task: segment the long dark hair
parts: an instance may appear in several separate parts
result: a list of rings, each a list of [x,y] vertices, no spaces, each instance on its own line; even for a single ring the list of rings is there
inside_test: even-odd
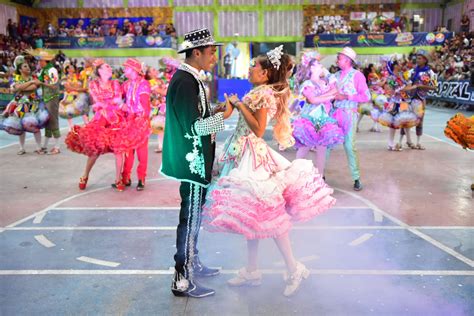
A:
[[[24,65],[22,64],[27,64],[29,65],[27,61],[25,59],[24,61],[20,63],[15,66],[15,70],[16,74],[21,75],[21,67]]]
[[[374,67],[374,66],[371,62],[363,71],[363,73],[366,79],[366,82],[369,83],[368,76],[369,78],[369,75],[372,71],[372,67]]]

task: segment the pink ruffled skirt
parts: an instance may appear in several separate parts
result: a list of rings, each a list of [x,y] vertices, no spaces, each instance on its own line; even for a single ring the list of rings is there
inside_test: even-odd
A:
[[[272,165],[276,170],[271,171],[263,165],[256,164],[257,159],[250,147],[246,148],[239,162],[227,162],[236,165],[228,174],[222,174],[222,170],[229,170],[224,166],[220,165],[221,173],[219,178],[215,179],[209,188],[203,210],[203,222],[206,229],[213,232],[227,232],[241,234],[248,239],[258,239],[276,237],[288,232],[294,222],[302,222],[307,221],[324,212],[334,205],[336,201],[331,195],[333,191],[324,181],[310,160],[298,159],[290,162],[266,145],[268,160],[274,161]]]
[[[66,137],[65,142],[67,146],[71,151],[89,156],[96,156],[107,153],[125,153],[140,146],[147,141],[150,134],[150,128],[149,119],[131,115],[127,116],[123,115],[118,115],[112,124],[104,118],[96,115],[94,119],[84,126],[75,125]]]

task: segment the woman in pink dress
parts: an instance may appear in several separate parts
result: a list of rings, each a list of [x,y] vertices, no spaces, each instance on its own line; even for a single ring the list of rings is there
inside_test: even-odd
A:
[[[292,251],[289,235],[289,231],[294,221],[306,221],[325,211],[335,203],[335,199],[331,196],[333,190],[326,185],[321,176],[314,167],[311,160],[297,159],[291,162],[272,149],[263,138],[268,122],[272,122],[274,137],[282,148],[292,147],[295,141],[292,135],[289,110],[287,106],[290,92],[287,80],[287,72],[292,68],[290,57],[282,52],[282,45],[266,54],[258,56],[252,63],[249,72],[249,81],[256,86],[241,101],[234,95],[227,99],[227,106],[233,106],[239,110],[240,114],[235,132],[226,141],[223,152],[217,160],[217,174],[208,190],[203,215],[205,226],[209,231],[230,232],[244,235],[247,240],[248,252],[248,263],[246,267],[239,270],[238,275],[227,282],[232,286],[257,285],[261,283],[262,276],[257,267],[257,260],[259,240],[265,238],[273,238],[285,261],[288,272],[285,278],[287,283],[284,293],[287,297],[295,293],[303,279],[309,277],[309,270],[301,263],[296,261]]]
[[[84,190],[87,185],[89,174],[97,159],[100,155],[111,152],[115,154],[116,166],[115,183],[114,188],[119,191],[123,191],[125,186],[121,178],[124,160],[124,154],[130,150],[139,146],[145,140],[142,136],[142,131],[136,128],[132,120],[127,119],[126,107],[123,103],[121,86],[118,80],[112,80],[112,68],[102,60],[100,59],[94,62],[95,74],[98,78],[89,82],[89,89],[95,114],[92,120],[84,126],[75,125],[68,134],[65,141],[68,148],[73,151],[88,156],[85,170],[79,182],[79,189]]]

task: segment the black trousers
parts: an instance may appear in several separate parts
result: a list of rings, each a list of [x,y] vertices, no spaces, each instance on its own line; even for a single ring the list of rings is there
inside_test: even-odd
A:
[[[192,279],[192,262],[194,258],[198,253],[197,246],[199,232],[201,224],[201,215],[206,193],[206,188],[193,183],[185,182],[181,182],[180,188],[181,204],[179,219],[179,224],[177,228],[177,236],[176,245],[177,251],[174,257],[175,261],[175,267],[176,271],[182,274],[187,279]]]

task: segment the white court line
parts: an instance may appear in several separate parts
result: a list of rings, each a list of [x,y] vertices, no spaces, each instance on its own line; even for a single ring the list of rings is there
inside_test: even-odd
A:
[[[351,246],[357,246],[365,242],[373,237],[373,234],[367,233],[362,235],[356,239],[352,241],[347,245]]]
[[[49,209],[49,211],[70,211],[93,210],[133,210],[131,211],[140,210],[180,210],[180,207],[175,206],[171,206],[167,207],[166,206],[160,207],[138,207],[134,206],[112,207],[62,207],[58,207]],[[364,206],[357,207],[334,207],[329,210],[368,210],[372,211],[370,207]]]
[[[5,230],[10,231],[40,231],[44,230],[53,231],[82,231],[80,230],[89,231],[107,231],[134,230],[138,231],[155,230],[161,231],[176,230],[176,226],[151,226],[147,227],[137,226],[68,226],[40,227],[36,226],[34,227],[19,227],[5,228]]]
[[[86,195],[92,193],[107,189],[110,189],[110,186],[104,186],[104,187],[76,194],[63,199],[57,202],[52,204],[44,209],[34,213],[33,214],[15,222],[5,227],[7,228],[14,227],[23,223],[44,213],[45,213],[51,209],[55,208],[61,204],[69,201],[78,197]],[[167,178],[154,178],[156,179],[151,179],[147,181],[149,182],[155,182],[169,180],[171,180]],[[1,230],[0,233],[2,232]]]
[[[383,215],[377,212],[373,211],[374,219],[375,222],[379,222],[379,223],[383,222]]]
[[[20,144],[17,142],[15,142],[7,145],[0,146],[0,150],[3,149],[13,146],[18,145]],[[67,130],[69,130],[69,127],[64,127],[60,129],[61,134]],[[26,142],[33,140],[34,140],[34,137],[32,136],[28,137],[27,137],[25,141]],[[27,135],[32,133],[28,133],[27,131]]]
[[[347,194],[358,199],[362,201],[371,208],[375,211],[380,213],[393,222],[405,228],[412,233],[423,239],[431,244],[436,247],[449,254],[459,260],[463,262],[471,267],[474,267],[474,261],[457,252],[445,245],[415,228],[407,224],[377,207],[375,204],[359,195],[345,190],[333,187],[333,189]]]
[[[459,149],[461,149],[463,150],[461,146],[453,142],[441,139],[431,135],[424,133],[423,135],[427,136],[438,141]]]
[[[109,261],[102,260],[94,258],[83,256],[76,258],[79,261],[99,265],[111,267],[117,267],[121,264],[120,263]]]
[[[165,210],[180,210],[180,207],[175,206],[171,206],[167,207],[166,206],[160,207],[139,207],[133,206],[111,207],[60,207],[52,208],[51,207],[50,211],[70,211],[93,210],[133,210],[131,211],[140,210],[158,210],[156,211]],[[336,207],[329,209],[332,210],[372,210],[366,206],[361,206],[359,207]]]
[[[47,212],[43,212],[45,213],[40,214],[34,218],[33,223],[34,224],[40,224],[45,216],[46,216]]]
[[[69,231],[79,230],[101,231],[128,230],[132,231],[135,230],[139,231],[154,230],[163,231],[172,230],[176,230],[176,226],[23,226],[19,227],[10,227],[0,228],[0,231]],[[362,225],[358,226],[335,226],[313,225],[299,225],[291,227],[294,230],[405,230],[408,228],[401,226],[366,226]],[[474,230],[474,227],[470,226],[412,226],[410,228],[426,230]]]
[[[158,211],[165,210],[180,210],[180,207],[173,206],[167,207],[141,207],[127,206],[125,207],[60,207],[49,209],[52,211],[82,211],[82,210],[86,211],[93,210],[111,210],[109,211],[116,210],[128,210],[132,211],[147,210],[153,211],[154,210]]]
[[[394,275],[421,276],[474,276],[474,270],[362,270],[326,269],[310,269],[310,273],[314,275],[385,275],[390,276]],[[175,272],[171,270],[109,270],[105,269],[97,270],[85,270],[87,269],[77,270],[67,269],[65,270],[0,270],[0,275],[78,275],[171,275]],[[283,274],[286,269],[261,269],[260,271],[264,274],[268,275],[277,274]],[[225,269],[220,271],[224,275],[237,273],[239,270],[227,270]]]
[[[43,246],[47,248],[55,247],[56,245],[54,243],[47,239],[45,235],[37,235],[33,237],[37,240],[38,244],[39,243]]]

